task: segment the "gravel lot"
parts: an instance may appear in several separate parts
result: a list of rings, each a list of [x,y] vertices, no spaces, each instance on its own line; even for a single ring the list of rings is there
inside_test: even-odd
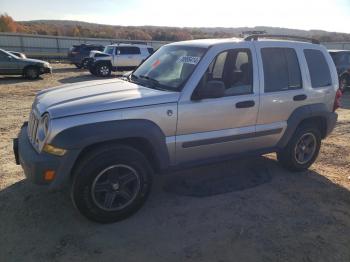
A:
[[[20,167],[14,164],[11,139],[15,137],[23,121],[27,120],[30,107],[35,94],[40,89],[62,84],[96,79],[87,73],[64,64],[54,64],[54,74],[34,82],[15,77],[0,77],[0,187],[0,261],[189,261],[264,261],[268,262],[275,261],[350,261],[350,94],[343,97],[343,108],[339,110],[339,122],[331,136],[324,140],[319,158],[307,173],[291,173],[281,168],[275,160],[275,154],[259,157],[225,162],[182,171],[157,178],[148,202],[135,216],[116,224],[100,225],[88,221],[77,212],[71,204],[68,192],[47,193],[46,188],[33,185],[27,182]]]

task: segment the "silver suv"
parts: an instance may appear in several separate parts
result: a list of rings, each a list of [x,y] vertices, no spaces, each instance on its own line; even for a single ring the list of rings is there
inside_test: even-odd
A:
[[[91,73],[97,76],[106,77],[110,75],[112,71],[127,71],[135,69],[138,66],[151,54],[153,53],[153,47],[147,45],[135,44],[115,44],[106,46],[103,52],[97,51],[90,51],[90,60],[86,63],[88,63],[88,67]]]
[[[113,222],[126,218],[138,210],[146,199],[151,187],[153,173],[162,174],[168,170],[250,154],[262,154],[276,152],[281,165],[293,171],[304,171],[314,162],[319,152],[321,142],[333,129],[337,120],[336,115],[338,82],[337,72],[331,57],[324,47],[316,43],[261,39],[255,36],[242,39],[198,40],[173,43],[162,47],[150,57],[127,78],[86,82],[48,89],[38,93],[33,104],[29,122],[23,125],[18,138],[14,140],[14,150],[17,162],[21,164],[27,177],[39,184],[45,184],[54,190],[71,181],[71,192],[73,202],[80,212],[90,219],[103,223]]]

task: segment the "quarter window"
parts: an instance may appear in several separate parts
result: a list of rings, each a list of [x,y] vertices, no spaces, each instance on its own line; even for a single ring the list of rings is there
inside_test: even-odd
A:
[[[310,49],[305,49],[304,51],[305,57],[307,62],[311,80],[312,87],[315,88],[328,86],[332,84],[332,81],[329,67],[327,62],[322,52],[318,50]]]
[[[264,78],[264,88],[265,92],[271,92],[284,91],[298,89],[302,88],[302,82],[301,73],[297,56],[295,50],[291,48],[263,48],[261,52],[263,64]]]

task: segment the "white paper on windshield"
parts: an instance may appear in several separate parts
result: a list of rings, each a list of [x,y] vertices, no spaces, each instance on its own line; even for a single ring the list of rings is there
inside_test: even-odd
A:
[[[199,62],[200,58],[201,57],[189,56],[181,56],[177,61],[177,63],[191,64],[195,65]]]

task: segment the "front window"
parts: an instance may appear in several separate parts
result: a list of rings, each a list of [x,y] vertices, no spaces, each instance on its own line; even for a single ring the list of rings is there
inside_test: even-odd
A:
[[[137,69],[135,71],[130,77],[131,80],[150,87],[164,89],[168,91],[180,91],[186,81],[192,73],[206,51],[206,48],[193,47],[173,45],[162,47],[159,49]]]

